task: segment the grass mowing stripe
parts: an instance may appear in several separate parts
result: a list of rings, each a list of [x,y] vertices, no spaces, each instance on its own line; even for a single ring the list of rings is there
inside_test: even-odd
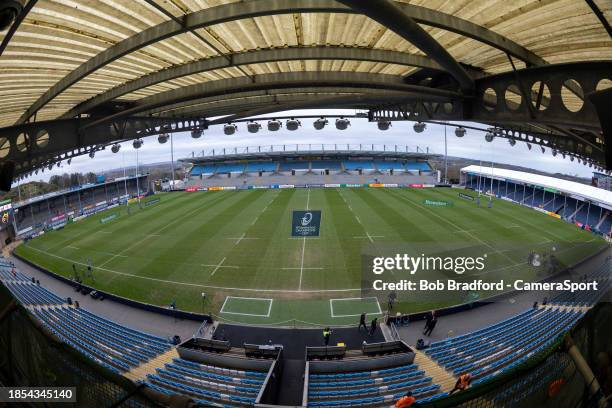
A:
[[[332,256],[342,256],[343,263],[346,279],[352,282],[359,282],[361,273],[361,254],[362,242],[350,238],[364,233],[364,229],[362,225],[350,219],[354,217],[352,212],[348,208],[348,204],[343,198],[339,190],[325,189],[325,196],[328,202],[331,213],[330,217],[334,225],[337,232],[336,237],[341,250],[340,253],[329,254]]]
[[[96,233],[109,228],[109,224],[102,224],[98,222],[101,217],[108,215],[109,212],[117,212],[115,211],[123,212],[127,211],[125,206],[119,206],[114,208],[105,210],[81,221],[76,225],[83,225],[83,231],[77,234],[69,233],[67,239],[61,241],[52,247],[45,250],[51,250],[57,247],[70,245],[83,237],[83,235]],[[162,210],[171,204],[173,205],[180,204],[184,197],[167,195],[164,194],[165,199],[156,206],[155,210],[161,209]],[[138,211],[134,215],[135,216],[145,211],[133,210]],[[181,198],[177,200],[173,197]],[[88,224],[94,224],[93,227]]]
[[[217,264],[219,260],[218,256],[201,258],[202,254],[201,248],[205,245],[206,239],[201,239],[211,235],[209,231],[205,231],[226,211],[230,211],[233,206],[249,197],[245,194],[234,192],[212,192],[215,198],[207,202],[205,208],[196,208],[183,215],[180,223],[174,224],[169,227],[182,231],[178,238],[169,242],[164,242],[156,248],[143,247],[139,250],[156,254],[149,258],[147,263],[139,265],[133,265],[129,260],[121,262],[122,266],[126,264],[132,269],[138,267],[140,271],[145,271],[170,280],[175,276],[179,275],[183,278],[189,276],[195,281],[202,281],[204,274],[201,264]],[[195,256],[200,261],[193,261]],[[156,245],[152,241],[149,245]],[[197,211],[197,216],[192,215]],[[204,275],[208,278],[208,272]]]
[[[109,263],[118,257],[141,243],[145,240],[154,236],[160,236],[163,231],[168,228],[173,226],[178,223],[180,224],[180,220],[186,219],[196,212],[201,210],[202,203],[200,203],[196,208],[182,214],[180,217],[171,219],[170,221],[160,228],[155,230],[155,234],[148,234],[144,236],[141,240],[135,242],[101,264],[98,266],[102,267]],[[208,201],[204,204],[211,204]],[[221,199],[217,201],[222,201]]]
[[[445,216],[438,214],[435,211],[415,202],[404,195],[400,195],[400,193],[396,192],[387,192],[396,197],[400,197],[410,203],[414,206],[423,210],[429,213],[433,216],[439,219],[444,221],[456,229],[461,230],[459,226]],[[465,234],[485,246],[491,249],[495,252],[500,254],[506,258],[513,263],[517,262],[511,258],[503,252],[500,251],[489,243],[483,240],[477,236],[470,232],[464,230]]]
[[[422,229],[417,223],[410,221],[418,217],[407,217],[405,213],[401,213],[396,208],[392,207],[388,201],[380,198],[379,194],[382,189],[371,190],[363,189],[355,192],[370,208],[373,211],[379,214],[391,229],[395,231],[402,239],[409,242],[416,240],[423,242],[433,242],[437,239],[428,232]]]
[[[351,318],[330,318],[329,313],[329,298],[355,297],[360,290],[361,252],[372,244],[367,235],[382,235],[380,251],[388,245],[427,241],[438,246],[449,245],[471,239],[466,233],[450,234],[456,229],[446,221],[429,214],[432,211],[468,231],[494,246],[501,239],[526,243],[548,241],[549,235],[541,233],[533,225],[571,240],[583,242],[592,235],[517,205],[496,200],[492,210],[456,200],[456,190],[442,189],[385,190],[381,189],[314,189],[224,191],[200,193],[177,193],[156,206],[117,219],[101,228],[98,219],[94,216],[37,238],[16,250],[43,267],[66,276],[71,276],[71,260],[79,260],[79,269],[86,265],[82,257],[92,257],[96,266],[149,234],[155,234],[99,269],[93,287],[145,302],[165,305],[177,298],[181,309],[216,313],[227,296],[239,295],[275,298],[269,317],[245,316],[239,320],[250,323],[282,322],[292,318],[322,324],[351,323]],[[321,237],[305,242],[303,237],[290,239],[291,211],[304,208],[305,204],[310,208],[323,210]],[[451,208],[424,208],[409,201],[422,204],[422,198],[455,198],[456,205]],[[445,301],[398,304],[396,310],[403,312],[440,307]],[[537,277],[533,269],[521,267],[517,270],[503,270],[505,276],[528,280]],[[47,248],[70,238],[73,247],[42,253],[33,248]],[[491,268],[510,264],[499,255]],[[302,267],[302,286],[299,292],[299,270],[282,269],[288,267]],[[238,241],[227,237],[255,237],[259,239]],[[504,220],[526,228],[508,228]],[[204,303],[201,295],[202,289],[209,293]],[[225,258],[211,279],[209,274]],[[113,232],[100,235],[91,231]],[[509,216],[520,218],[520,224]],[[86,237],[75,237],[85,231]],[[574,258],[580,255],[569,250]]]

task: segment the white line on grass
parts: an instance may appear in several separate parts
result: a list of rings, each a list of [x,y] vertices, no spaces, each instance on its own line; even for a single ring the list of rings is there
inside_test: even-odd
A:
[[[374,235],[372,235],[367,232],[366,231],[366,236],[355,236],[352,238],[357,239],[369,239],[371,243],[374,243],[374,238],[384,238],[384,236]]]
[[[226,287],[209,285],[205,285],[187,282],[175,281],[137,275],[96,266],[93,267],[95,269],[122,276],[129,277],[170,284],[174,284],[202,288],[225,290],[230,290],[250,292],[292,293],[324,293],[328,292],[332,293],[337,292],[357,292],[362,290],[362,288],[321,289],[317,290],[305,290],[301,291],[297,290],[277,289],[255,288]],[[88,264],[41,250],[32,246],[28,246],[29,248],[55,258],[79,265],[88,266]]]
[[[321,267],[284,267],[279,269],[286,270],[322,270],[325,268]]]
[[[239,315],[247,316],[264,317],[269,318],[271,313],[272,304],[274,299],[264,298],[237,297],[231,296],[226,296],[226,298],[219,313]],[[251,300],[264,301],[268,301],[268,307],[267,314],[257,314],[249,313],[233,312],[229,312],[224,310],[228,301],[230,298],[233,299]]]
[[[154,236],[161,236],[162,231],[178,222],[178,221],[190,216],[197,211],[201,211],[201,206],[199,206],[193,210],[189,211],[182,216],[174,219],[156,231],[156,233],[147,235],[142,239],[129,246],[120,252],[101,264],[100,267],[102,267],[129,250],[134,247],[141,243],[148,238]]]
[[[303,237],[303,241],[301,259],[301,260],[299,282],[298,292],[302,290],[302,285],[304,266],[305,245],[306,241],[306,237]],[[310,188],[308,188],[307,193],[307,197],[306,208],[307,212],[309,210],[310,194]]]
[[[222,265],[225,262],[226,258],[225,256],[215,267],[210,276],[212,277]]]
[[[499,253],[505,257],[509,260],[514,263],[514,260],[497,249],[485,241],[479,238],[475,235],[467,231],[461,229],[458,225],[451,221],[441,216],[434,211],[419,204],[410,199],[404,195],[400,193],[396,194],[392,193],[394,195],[401,198],[406,201],[428,212],[439,219],[449,224],[454,227],[457,231],[455,232],[462,232],[483,244],[493,250],[493,252]],[[519,265],[518,263],[515,265]]]
[[[78,250],[79,250],[79,248],[74,246],[67,246],[67,248]]]
[[[239,266],[231,265],[222,265],[218,267],[221,268],[226,268],[235,269],[239,269]],[[218,264],[201,264],[201,266],[206,267],[213,267],[213,268],[218,266]]]
[[[306,240],[304,236],[304,238],[302,248],[301,260],[300,273],[299,282],[299,286],[298,290],[302,291],[301,290],[302,286],[302,282],[304,266],[304,265],[305,244]]]
[[[359,300],[361,301],[370,299],[374,299],[376,301],[377,309],[378,307],[378,312],[374,313],[367,313],[370,314],[375,314],[382,315],[382,310],[379,303],[377,298],[375,297],[366,297],[364,298],[345,298],[333,299],[329,299],[331,315],[332,318],[345,317],[351,317],[360,316],[361,314],[362,313],[356,314],[348,314],[338,315],[334,314],[333,303],[335,301],[346,301]]]
[[[237,245],[243,240],[256,240],[260,238],[254,237],[246,237],[246,232],[240,237],[229,237],[225,239],[229,239],[237,241],[233,244],[235,245]]]

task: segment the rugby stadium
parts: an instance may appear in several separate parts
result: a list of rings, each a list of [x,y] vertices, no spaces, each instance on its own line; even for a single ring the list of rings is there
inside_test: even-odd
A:
[[[0,3],[0,335],[0,402],[3,406],[148,407],[607,407],[612,400],[612,148],[612,4],[599,0],[516,1],[276,0],[131,0],[127,1],[7,0]]]

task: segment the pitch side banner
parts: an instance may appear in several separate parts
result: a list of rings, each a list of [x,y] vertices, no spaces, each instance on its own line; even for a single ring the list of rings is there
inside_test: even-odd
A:
[[[474,201],[476,199],[472,196],[467,194],[461,193],[459,193],[458,196],[463,199],[466,200],[470,201]]]
[[[292,237],[298,237],[319,236],[320,230],[321,210],[293,210],[292,227]]]

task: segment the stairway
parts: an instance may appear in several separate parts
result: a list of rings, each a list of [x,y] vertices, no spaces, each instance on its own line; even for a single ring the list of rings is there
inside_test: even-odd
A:
[[[136,367],[134,367],[129,371],[124,374],[125,377],[135,382],[139,380],[145,380],[148,373],[149,374],[155,374],[157,368],[163,368],[167,363],[171,363],[173,359],[179,357],[176,347],[172,347],[171,349],[164,353],[159,355],[152,359]]]
[[[448,392],[453,388],[456,382],[456,378],[445,369],[421,351],[413,349],[416,355],[413,363],[418,364],[418,368],[425,371],[425,377],[432,377],[432,383],[440,385],[440,390],[443,392]]]

